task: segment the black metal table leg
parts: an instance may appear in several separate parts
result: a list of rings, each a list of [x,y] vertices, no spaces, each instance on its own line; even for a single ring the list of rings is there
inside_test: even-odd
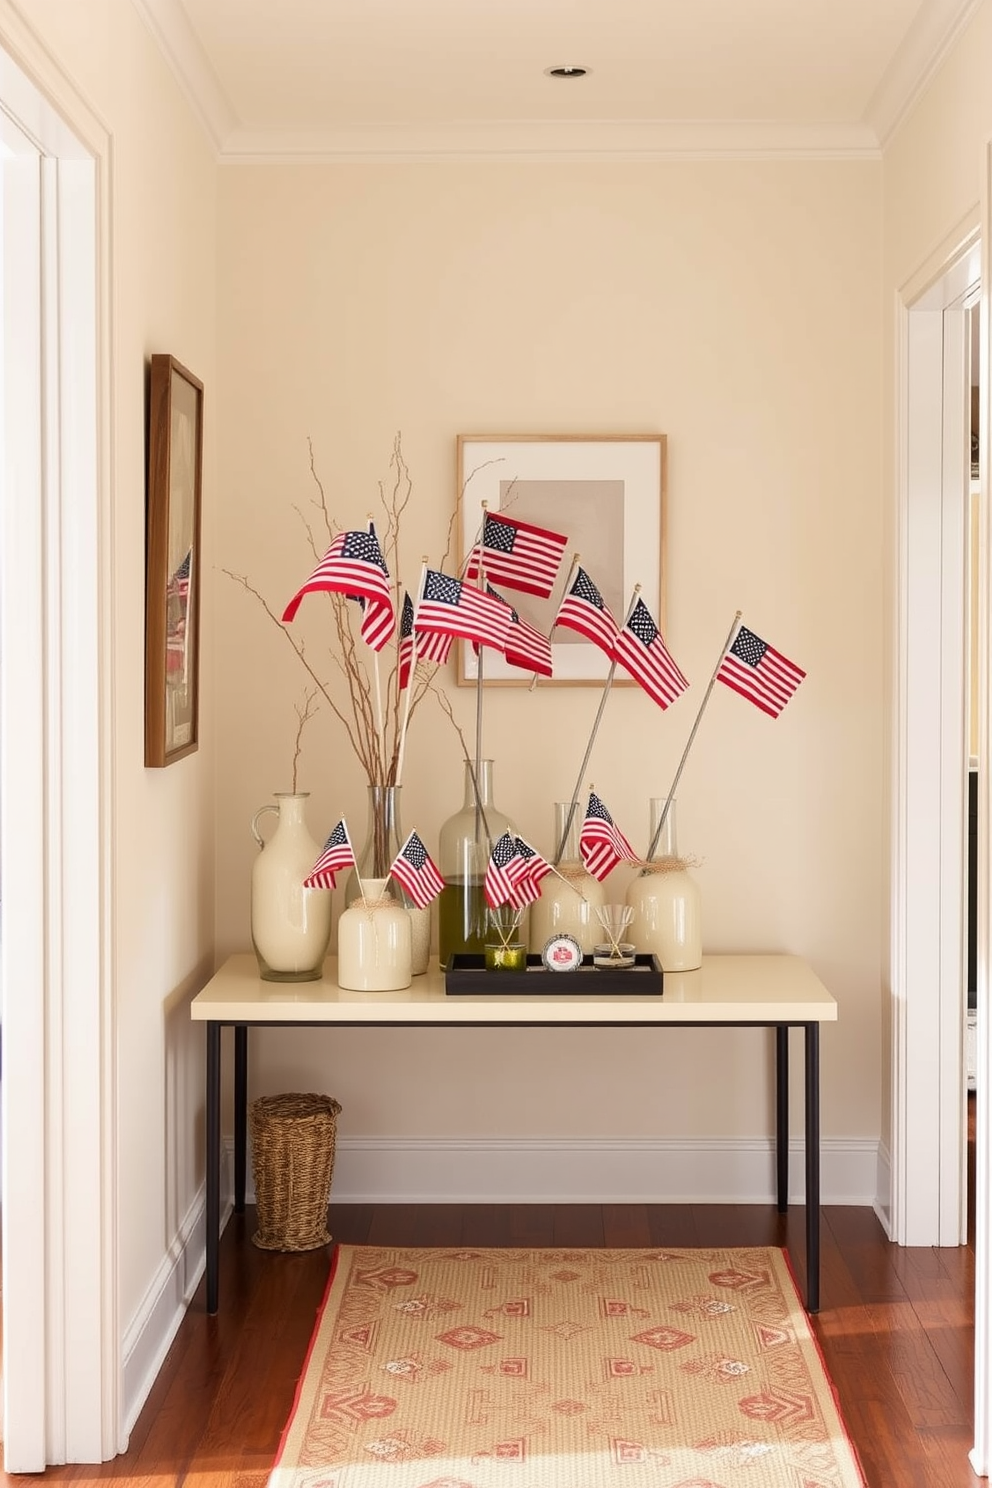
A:
[[[247,1070],[248,1026],[239,1023],[234,1030],[234,1134],[235,1138],[234,1159],[234,1208],[236,1213],[243,1213],[245,1209],[246,1183],[247,1109]]]
[[[206,1304],[209,1315],[218,1311],[220,1203],[220,1085],[221,1063],[221,1025],[213,1021],[207,1021],[206,1095],[206,1290]]]
[[[778,1212],[784,1213],[788,1210],[789,1166],[789,1059],[788,1026],[778,1025],[775,1029],[776,1051],[776,1159],[777,1205]]]
[[[820,1206],[819,1023],[806,1023],[805,1027],[805,1107],[806,1213],[807,1311],[813,1313],[819,1312],[820,1274]]]

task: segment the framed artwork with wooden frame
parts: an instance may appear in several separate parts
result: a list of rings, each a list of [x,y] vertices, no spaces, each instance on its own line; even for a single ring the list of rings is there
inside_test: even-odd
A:
[[[199,629],[203,384],[170,354],[154,354],[150,367],[146,564],[145,766],[164,767],[198,749]]]
[[[635,435],[529,435],[517,436],[459,435],[457,441],[457,477],[460,553],[464,559],[481,535],[484,508],[569,536],[557,582],[547,600],[509,589],[504,593],[523,620],[549,635],[566,586],[575,553],[619,624],[624,624],[635,585],[662,632],[665,628],[666,555],[665,550],[666,437],[659,434]],[[574,631],[561,628],[552,635],[553,678],[539,678],[538,685],[603,685],[611,664],[603,650]],[[500,653],[486,648],[483,660],[483,684],[530,686],[531,674],[510,665]],[[457,678],[460,685],[476,685],[479,660],[471,643],[459,642]],[[636,680],[617,674],[613,686],[638,686]]]

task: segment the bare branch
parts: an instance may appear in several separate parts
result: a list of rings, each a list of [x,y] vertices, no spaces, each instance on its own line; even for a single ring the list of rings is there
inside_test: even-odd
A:
[[[314,705],[319,694],[316,689],[305,695],[304,705],[301,709],[299,704],[295,705],[298,721],[293,758],[292,773],[292,791],[296,795],[298,786],[298,768],[302,747],[302,738],[305,725],[317,710]]]

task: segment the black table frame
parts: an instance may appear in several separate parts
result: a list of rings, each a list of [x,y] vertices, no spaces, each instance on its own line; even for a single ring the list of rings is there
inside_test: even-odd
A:
[[[480,1022],[461,1023],[445,1020],[443,1027],[518,1027],[649,1028],[720,1027],[772,1028],[775,1032],[775,1106],[776,1200],[778,1213],[788,1212],[789,1140],[789,1028],[804,1030],[805,1078],[805,1189],[806,1311],[816,1314],[820,1306],[820,1143],[819,1022],[790,1022],[739,1020],[612,1022],[606,1019],[601,1022]],[[219,1302],[222,1028],[234,1027],[234,1213],[244,1212],[246,1195],[248,1028],[273,1027],[377,1027],[432,1028],[441,1025],[423,1022],[308,1019],[239,1021],[205,1019],[207,1034],[206,1089],[206,1306],[208,1314],[217,1314]]]

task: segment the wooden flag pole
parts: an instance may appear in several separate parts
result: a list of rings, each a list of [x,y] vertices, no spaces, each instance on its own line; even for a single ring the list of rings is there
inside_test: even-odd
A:
[[[422,598],[428,563],[428,559],[425,554],[422,560],[422,569],[417,592],[417,601],[414,608],[413,629],[411,635],[412,649],[410,669],[401,727],[395,785],[400,786],[404,759],[406,738],[417,658],[416,615]]]
[[[573,556],[571,564],[562,592],[562,597],[556,608],[556,615],[570,587],[581,557],[581,553],[577,552]],[[539,674],[534,671],[528,690],[532,692],[538,684]],[[548,637],[549,643],[556,627],[556,622],[551,627]]]
[[[737,611],[733,622],[714,669],[685,746],[657,826],[648,849],[647,858],[649,863],[655,851],[670,810],[671,804],[704,711],[714,687],[720,667],[734,639],[742,618],[742,611]]]
[[[342,816],[341,820],[352,855],[355,874],[358,884],[363,904],[366,904],[366,893],[358,865],[358,861],[347,825],[346,821]]]
[[[618,663],[615,657],[610,666],[590,736],[569,804],[569,809],[554,861],[554,867],[560,862],[572,823],[577,803],[577,798],[603,715]],[[634,609],[642,586],[638,583],[634,588],[631,600],[623,624],[627,624]]]
[[[483,661],[484,647],[480,641],[477,648],[476,723],[475,772],[475,790],[476,804],[475,827],[475,842],[480,842],[480,825],[482,821],[483,813],[480,791],[483,726],[483,682],[484,666]],[[478,588],[485,595],[486,583],[484,564],[485,550],[484,546],[479,546],[478,579]],[[482,503],[482,531],[484,532],[487,510],[487,503],[484,499]]]

